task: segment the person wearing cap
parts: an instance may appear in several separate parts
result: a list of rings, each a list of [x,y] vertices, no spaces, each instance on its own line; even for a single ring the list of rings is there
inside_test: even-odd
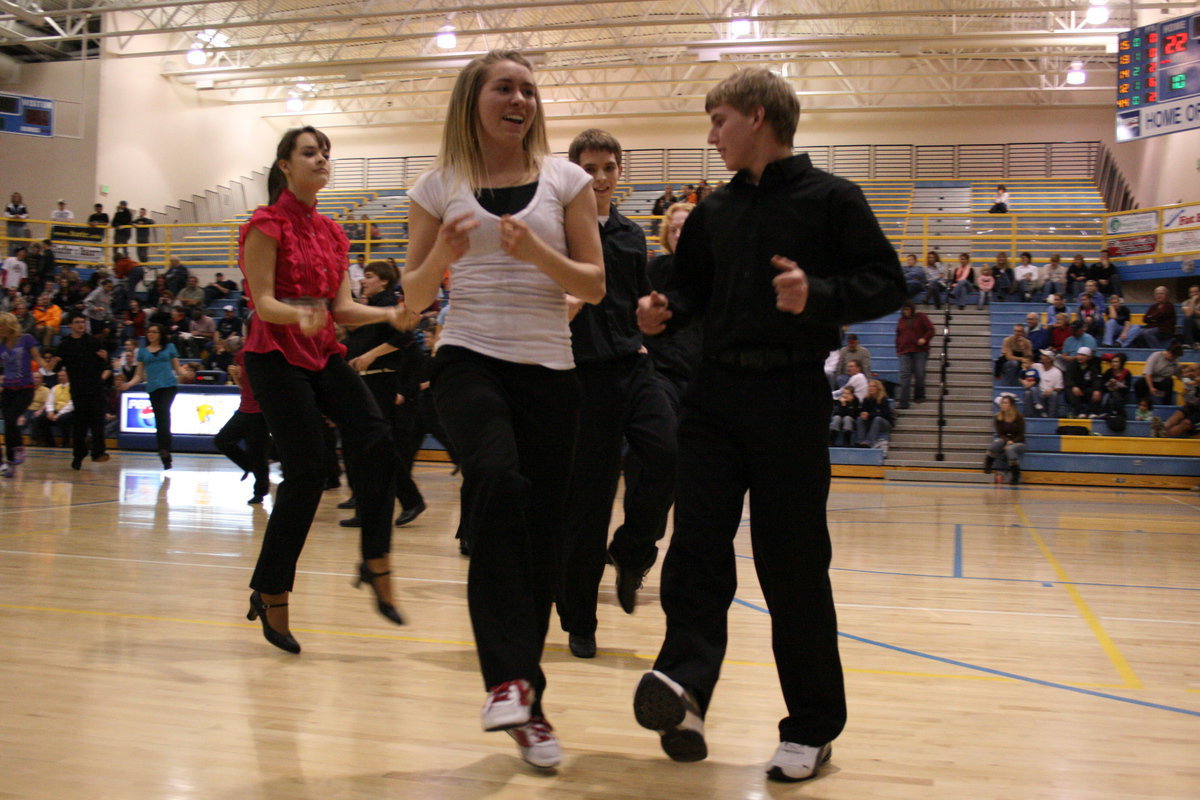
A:
[[[55,222],[62,222],[69,223],[74,220],[74,215],[72,211],[67,208],[66,200],[58,199],[55,210],[51,212],[50,219]]]
[[[1067,363],[1064,372],[1065,397],[1072,416],[1078,418],[1095,417],[1099,415],[1102,409],[1102,386],[1101,373],[1098,359],[1094,357],[1092,348],[1087,346],[1079,346],[1071,357],[1067,358]]]
[[[1152,354],[1145,363],[1143,374],[1135,382],[1133,388],[1138,401],[1149,398],[1156,405],[1171,405],[1174,399],[1174,380],[1182,375],[1178,360],[1184,351],[1180,342],[1173,342],[1163,350]]]
[[[124,258],[128,255],[126,246],[131,238],[133,218],[132,212],[129,208],[127,201],[122,200],[118,204],[117,209],[112,216],[111,225],[114,231],[114,255],[116,259]]]
[[[846,336],[847,344],[840,349],[836,373],[838,387],[845,385],[849,377],[848,364],[853,362],[858,364],[860,373],[868,377],[871,373],[871,354],[869,350],[859,344],[858,335],[851,333]]]
[[[228,304],[223,307],[221,318],[216,321],[216,326],[220,339],[226,339],[231,336],[241,336],[243,328],[242,319],[238,316],[235,306]]]
[[[1038,405],[1042,406],[1041,413],[1037,416],[1057,417],[1059,413],[1060,398],[1064,389],[1064,378],[1062,370],[1055,363],[1055,354],[1053,350],[1043,348],[1039,353],[1040,362],[1033,365],[1033,369],[1037,371],[1038,377],[1036,392],[1032,406],[1035,411]],[[1030,413],[1027,406],[1026,416],[1035,416]]]
[[[204,287],[205,304],[208,305],[225,300],[232,292],[237,290],[237,285],[234,281],[225,279],[223,273],[216,273],[214,281]]]

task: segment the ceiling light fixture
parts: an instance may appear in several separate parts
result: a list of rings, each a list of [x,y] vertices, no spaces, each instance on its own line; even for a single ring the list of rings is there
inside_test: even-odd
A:
[[[291,94],[288,98],[285,103],[286,110],[293,113],[298,113],[304,110],[305,104],[303,98],[295,94]]]
[[[439,49],[448,50],[454,49],[457,45],[456,29],[451,25],[444,25],[436,35],[435,40],[436,45]]]
[[[1083,68],[1083,63],[1079,61],[1072,62],[1070,70],[1066,73],[1066,82],[1068,85],[1077,86],[1085,84],[1087,79],[1087,74]]]
[[[1085,23],[1092,25],[1102,25],[1109,21],[1110,17],[1110,11],[1107,5],[1107,0],[1089,0],[1090,3],[1085,16]]]
[[[194,46],[186,52],[186,60],[189,65],[196,66],[202,66],[206,64],[207,60],[207,53],[201,46]]]

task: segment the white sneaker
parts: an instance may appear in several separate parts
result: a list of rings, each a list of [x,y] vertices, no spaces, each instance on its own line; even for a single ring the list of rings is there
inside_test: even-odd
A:
[[[553,768],[561,762],[562,756],[561,747],[552,727],[544,717],[534,717],[526,724],[506,731],[516,742],[522,758],[533,766],[541,768]]]
[[[482,726],[485,731],[499,731],[519,727],[531,721],[531,707],[534,697],[534,692],[530,683],[523,679],[504,682],[492,687],[481,713]]]
[[[785,741],[781,743],[766,769],[768,777],[773,780],[785,782],[793,782],[806,780],[815,776],[820,766],[831,758],[831,744],[827,743],[821,747],[808,746]]]
[[[636,719],[641,726],[659,732],[662,749],[672,760],[686,762],[703,760],[708,755],[704,736],[704,724],[699,705],[690,691],[660,671],[652,670],[643,676],[635,692],[634,705]]]

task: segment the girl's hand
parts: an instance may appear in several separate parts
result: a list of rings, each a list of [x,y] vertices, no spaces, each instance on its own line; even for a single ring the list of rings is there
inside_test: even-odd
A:
[[[402,303],[392,307],[388,310],[388,323],[394,328],[401,331],[409,331],[415,329],[419,324],[421,320],[421,315],[411,311]]]
[[[530,263],[536,264],[546,245],[542,241],[528,226],[524,221],[515,219],[510,215],[503,215],[500,221],[500,246],[505,253],[517,259]]]
[[[443,249],[450,263],[459,260],[468,252],[470,245],[470,232],[479,227],[479,223],[470,212],[443,222],[439,229],[435,246]]]
[[[310,337],[317,335],[325,328],[328,318],[328,311],[322,307],[298,307],[299,318],[297,324],[303,336]]]

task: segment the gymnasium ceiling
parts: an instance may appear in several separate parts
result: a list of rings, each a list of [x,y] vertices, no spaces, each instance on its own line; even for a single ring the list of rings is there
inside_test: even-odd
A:
[[[144,0],[0,0],[0,51],[25,62],[89,56],[138,60],[215,101],[251,105],[264,117],[293,117],[284,105],[290,96],[304,102],[304,119],[320,118],[321,127],[410,125],[440,122],[454,75],[469,58],[492,48],[516,48],[534,60],[548,116],[574,119],[690,115],[702,112],[705,89],[740,65],[766,65],[790,79],[805,109],[818,110],[1001,108],[1016,111],[1049,106],[1112,107],[1116,34],[1131,27],[1139,12],[1177,16],[1198,7],[1194,0],[1109,3],[1110,20],[1096,25],[1084,21],[1090,0],[675,0],[669,2],[454,0],[194,0],[178,4]],[[1068,86],[1065,73],[1078,60],[1089,75],[1082,86]],[[434,36],[453,28],[454,47],[439,48]]]

